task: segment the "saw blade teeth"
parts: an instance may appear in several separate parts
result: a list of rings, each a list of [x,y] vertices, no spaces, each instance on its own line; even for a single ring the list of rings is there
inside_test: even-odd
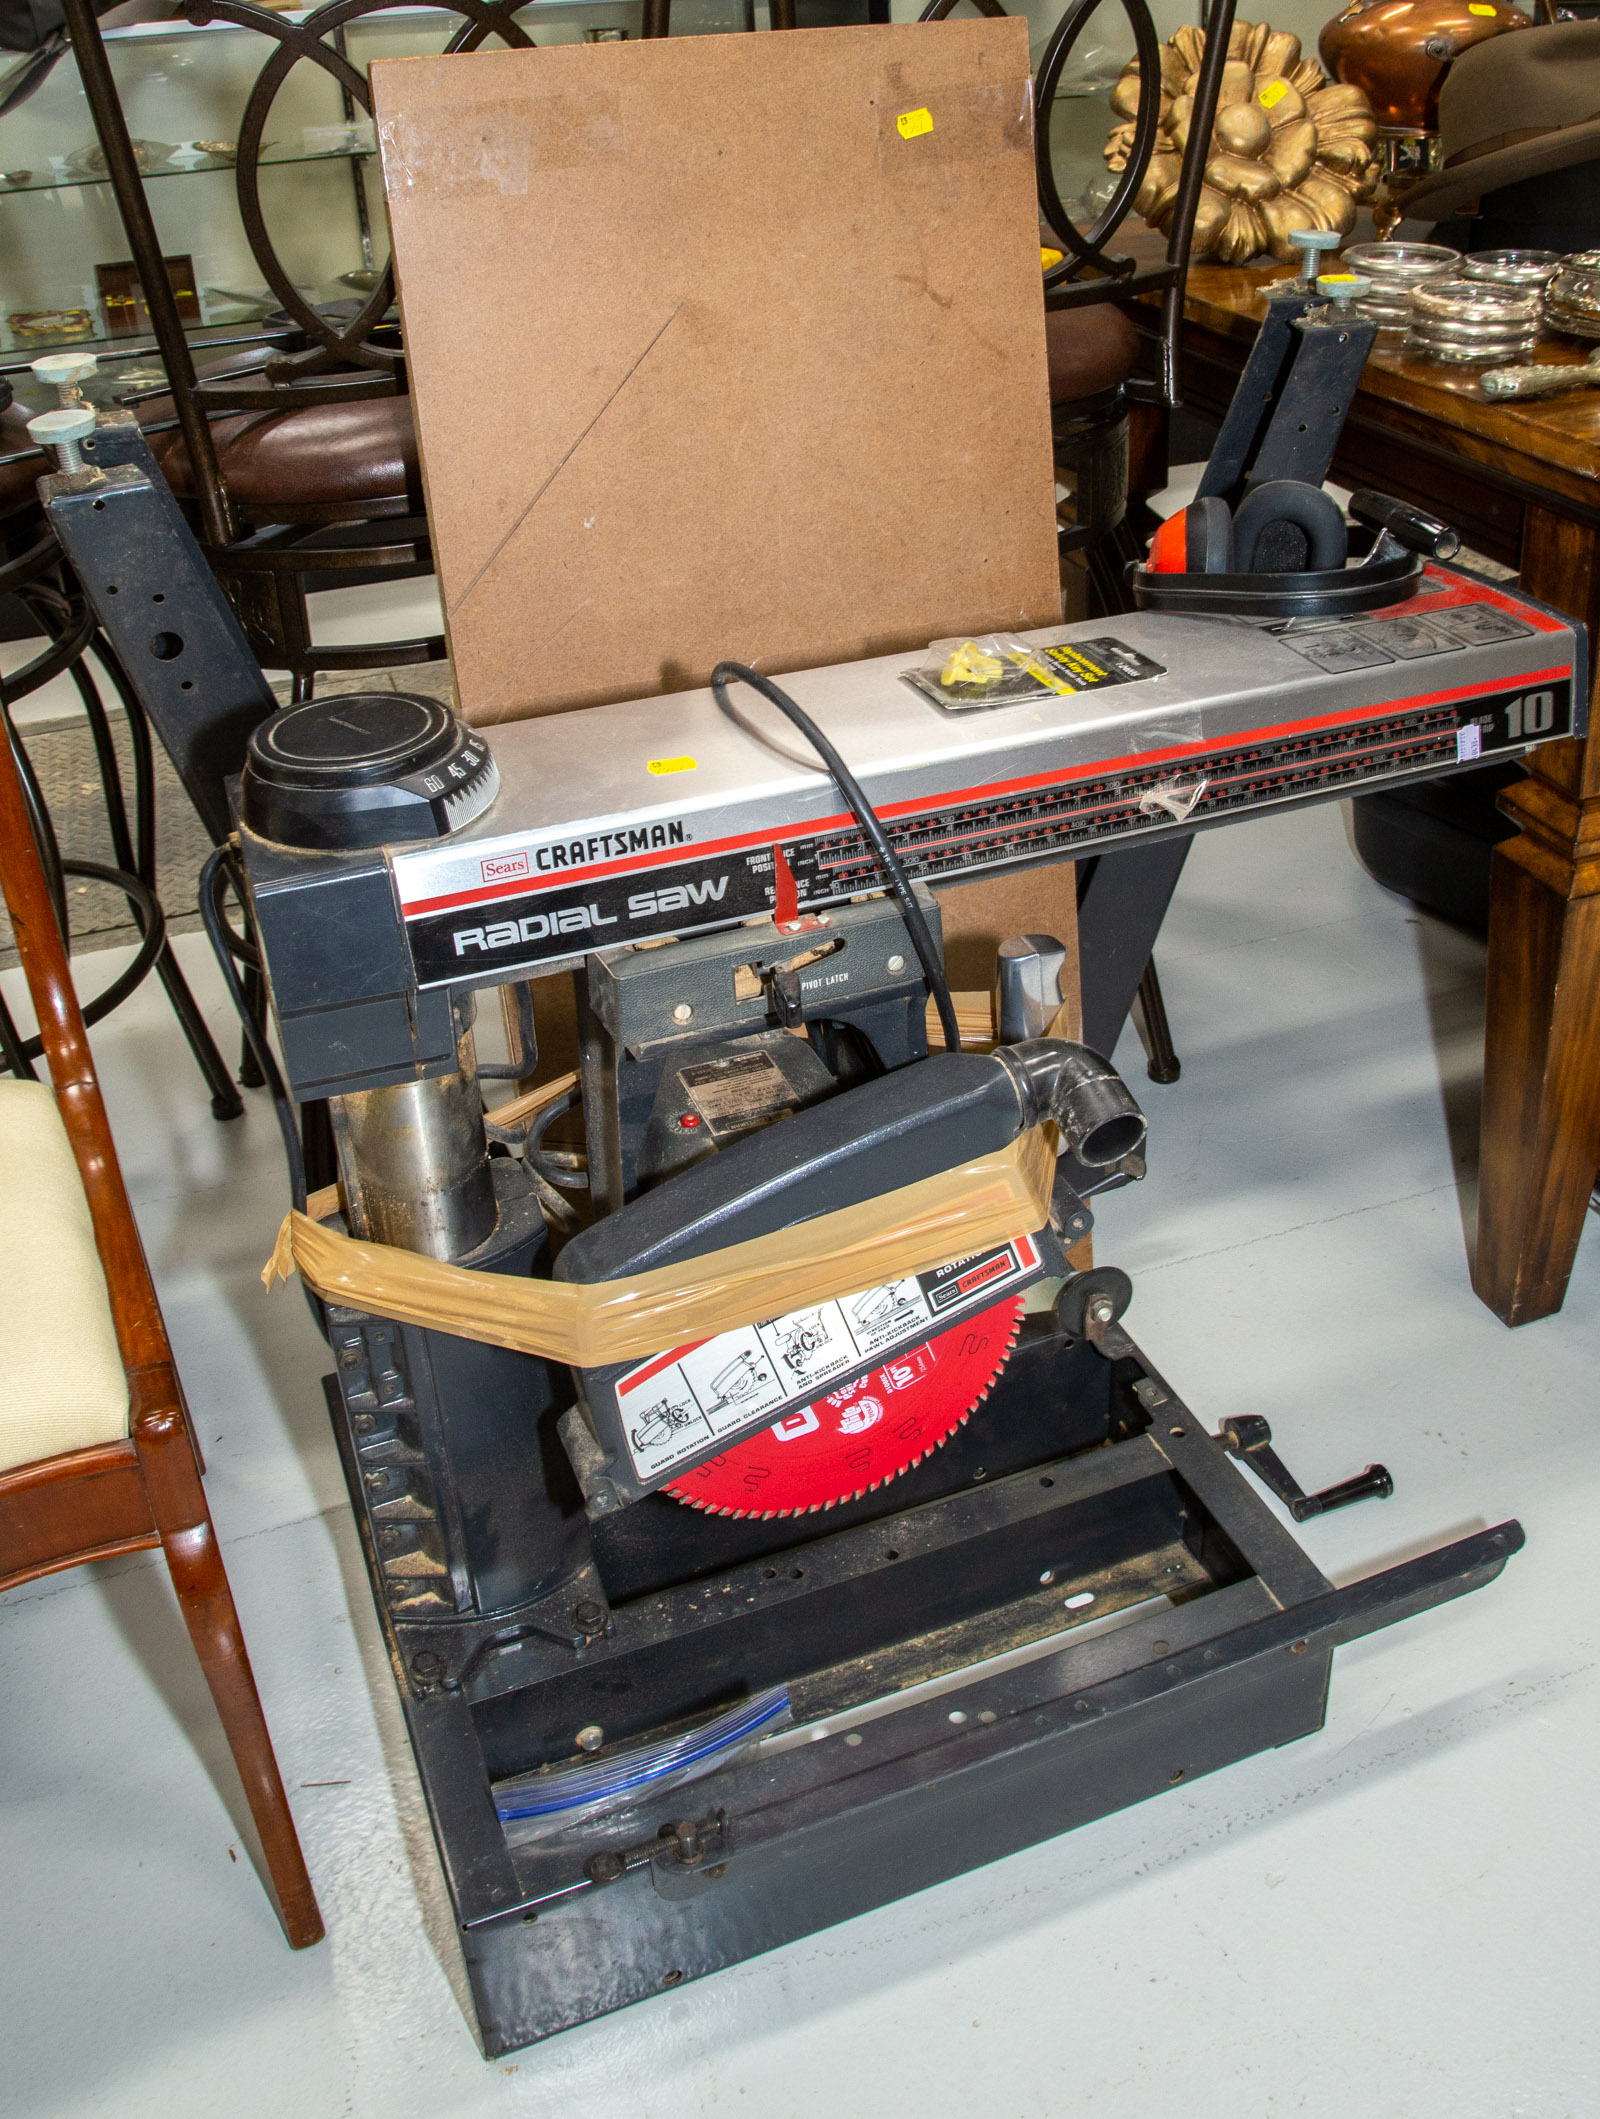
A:
[[[946,1434],[894,1472],[850,1493],[801,1508],[765,1511],[741,1510],[731,1507],[712,1507],[685,1497],[673,1496],[704,1513],[735,1520],[762,1521],[794,1520],[806,1515],[820,1513],[855,1502],[888,1485],[937,1453],[967,1424],[970,1414],[969,1409]]]

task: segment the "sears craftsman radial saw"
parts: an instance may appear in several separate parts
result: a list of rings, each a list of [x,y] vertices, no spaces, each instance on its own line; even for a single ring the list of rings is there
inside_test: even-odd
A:
[[[216,841],[214,928],[231,872],[250,922],[223,942],[265,981],[289,1106],[328,1105],[349,1234],[454,1267],[470,1313],[472,1276],[625,1291],[704,1260],[806,1247],[905,1189],[1047,1144],[1033,1221],[929,1263],[578,1367],[329,1300],[327,1392],[378,1611],[436,1833],[486,2049],[499,2053],[823,1927],[1320,1728],[1335,1647],[1489,1582],[1522,1541],[1508,1522],[1335,1589],[1246,1473],[1299,1520],[1390,1490],[1381,1466],[1309,1495],[1274,1453],[1264,1421],[1193,1412],[1127,1332],[1130,1283],[1113,1265],[1072,1269],[1100,1190],[1140,1174],[1145,1123],[1108,1062],[1053,1033],[1062,951],[1048,936],[1018,937],[1002,949],[992,1050],[953,1050],[934,884],[1163,843],[1214,823],[1507,756],[1574,727],[1581,645],[1561,616],[1392,540],[1389,600],[1289,615],[1176,608],[1159,578],[1139,611],[1029,636],[1028,651],[1073,678],[1025,703],[951,712],[906,679],[922,658],[897,654],[754,685],[735,669],[673,701],[674,775],[657,774],[662,702],[650,699],[476,732],[428,697],[349,694],[280,711],[131,425],[106,416],[95,463],[43,481],[52,522]],[[569,973],[581,1024],[581,1084],[515,1125],[485,1112],[474,1049],[478,996]],[[582,1098],[583,1155],[550,1131]]]

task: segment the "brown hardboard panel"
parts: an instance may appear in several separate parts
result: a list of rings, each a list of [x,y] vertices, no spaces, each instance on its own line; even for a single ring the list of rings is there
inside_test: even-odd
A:
[[[579,45],[375,62],[371,75],[434,548],[463,712],[480,724],[701,686],[723,656],[779,672],[906,648],[958,631],[1049,624],[1059,604],[1026,20],[1017,18]]]

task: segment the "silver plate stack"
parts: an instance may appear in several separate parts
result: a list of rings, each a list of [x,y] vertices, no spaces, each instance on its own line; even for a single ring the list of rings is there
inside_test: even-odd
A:
[[[1446,246],[1388,241],[1355,246],[1344,251],[1338,268],[1371,279],[1371,290],[1352,305],[1358,313],[1384,328],[1403,330],[1409,326],[1408,299],[1413,287],[1455,274],[1460,268],[1462,254]]]
[[[1499,249],[1468,254],[1462,262],[1461,273],[1467,279],[1491,284],[1521,288],[1534,287],[1544,289],[1565,261],[1561,253],[1543,250]]]
[[[1537,284],[1516,286],[1459,278],[1426,281],[1411,290],[1408,305],[1412,341],[1436,361],[1496,364],[1532,349],[1537,340],[1544,312],[1542,288]]]
[[[1545,300],[1546,320],[1553,329],[1587,339],[1600,339],[1600,251],[1591,250],[1574,254],[1564,259],[1547,287]]]

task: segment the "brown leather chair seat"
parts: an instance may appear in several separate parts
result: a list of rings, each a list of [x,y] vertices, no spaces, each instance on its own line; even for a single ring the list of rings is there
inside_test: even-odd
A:
[[[241,514],[254,521],[317,519],[343,513],[422,511],[422,492],[410,398],[396,396],[268,413],[242,413],[212,420],[211,429],[226,484]],[[182,432],[171,428],[151,436],[151,447],[172,490],[182,498],[195,498],[196,489]],[[172,418],[171,401],[162,399],[141,408],[146,421]]]
[[[1122,311],[1109,302],[1083,308],[1048,311],[1045,317],[1051,403],[1057,405],[1095,396],[1126,382],[1136,363],[1140,342],[1136,328]]]

